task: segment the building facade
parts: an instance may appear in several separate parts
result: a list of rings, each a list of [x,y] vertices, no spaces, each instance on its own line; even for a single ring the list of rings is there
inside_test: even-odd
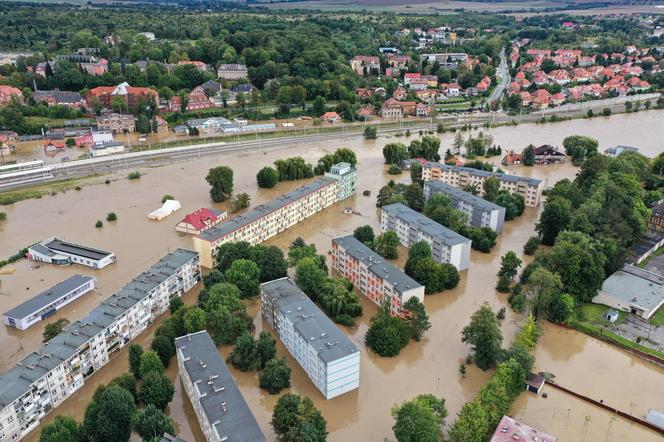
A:
[[[202,265],[209,268],[214,267],[216,251],[223,243],[245,241],[253,245],[260,243],[278,234],[330,206],[339,200],[340,191],[339,186],[345,182],[343,177],[333,177],[327,176],[318,178],[309,183],[298,188],[267,203],[255,207],[246,213],[236,216],[193,237],[194,249],[200,253]],[[352,180],[357,177],[351,174]]]
[[[208,332],[204,330],[176,338],[175,342],[180,378],[193,407],[203,433],[208,442],[236,441],[241,442],[263,442],[267,440],[248,406]]]
[[[115,262],[116,258],[114,253],[69,242],[54,237],[36,244],[28,248],[28,258],[35,261],[51,263],[57,265],[79,264],[98,269],[100,269]]]
[[[381,232],[394,231],[399,237],[401,244],[409,248],[416,242],[424,240],[431,246],[433,259],[439,262],[452,264],[459,270],[464,270],[469,267],[470,261],[471,240],[438,223],[400,203],[382,206],[381,213]]]
[[[284,345],[304,370],[314,384],[328,400],[360,387],[360,351],[347,337],[290,279],[286,277],[261,284],[261,312],[264,319],[277,334]]]
[[[664,233],[664,201],[660,201],[651,207],[651,213],[647,221],[647,229],[659,233]]]
[[[69,325],[62,332],[25,358],[14,367],[0,376],[0,441],[19,441],[39,425],[41,419],[84,385],[89,376],[100,369],[169,308],[170,299],[179,297],[196,285],[201,279],[201,271],[197,252],[178,248],[164,257],[113,295],[107,298],[84,318]]]
[[[439,193],[443,194],[449,197],[453,207],[464,213],[468,218],[468,224],[477,227],[486,227],[490,228],[498,234],[502,233],[505,215],[505,208],[465,191],[442,182],[436,181],[425,181],[423,190],[425,199],[429,199],[433,195]]]
[[[543,181],[532,178],[486,171],[460,166],[452,166],[439,163],[429,162],[423,166],[422,175],[422,180],[427,181],[441,181],[452,186],[460,188],[467,186],[474,186],[482,197],[484,192],[483,183],[489,177],[494,176],[500,181],[500,189],[510,193],[523,196],[525,201],[526,206],[535,207],[539,204],[544,185]]]
[[[245,79],[248,78],[248,71],[246,65],[240,64],[221,64],[217,71],[218,75],[218,79],[235,80]]]
[[[24,330],[42,320],[47,318],[63,307],[89,292],[95,288],[95,279],[88,276],[74,275],[4,313],[4,321],[7,326],[15,327],[21,330]]]
[[[407,313],[402,307],[410,298],[415,297],[423,303],[425,288],[402,271],[388,262],[351,235],[332,239],[332,268],[338,272],[341,276],[353,283],[354,287],[376,304],[381,305],[387,303],[390,307],[390,311],[393,316],[405,317]]]
[[[350,163],[339,163],[332,166],[330,172],[326,173],[325,176],[330,178],[335,179],[339,182],[337,200],[340,201],[345,200],[356,193],[357,171]]]
[[[87,107],[94,108],[97,99],[104,108],[113,108],[113,98],[118,97],[125,103],[128,110],[133,110],[138,105],[143,102],[149,105],[152,98],[155,103],[159,103],[159,96],[157,91],[151,88],[145,87],[136,87],[130,86],[126,81],[116,86],[101,86],[91,89],[86,96]]]
[[[131,114],[105,113],[96,117],[97,127],[99,130],[106,131],[116,134],[127,133],[131,133],[135,132],[135,117]]]

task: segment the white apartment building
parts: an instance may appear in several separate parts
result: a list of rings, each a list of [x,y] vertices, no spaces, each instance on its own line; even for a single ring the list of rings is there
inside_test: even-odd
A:
[[[381,232],[393,231],[397,234],[402,245],[409,248],[416,242],[424,240],[431,246],[433,259],[439,262],[452,264],[459,270],[464,270],[469,267],[470,261],[471,240],[438,223],[400,203],[382,206],[381,213]]]
[[[360,354],[358,349],[347,337],[290,279],[286,277],[261,284],[261,311],[264,319],[277,334],[284,345],[304,370],[314,384],[328,400],[359,387],[360,367]]]
[[[478,191],[481,197],[484,193],[483,184],[486,179],[491,176],[495,176],[500,182],[500,190],[505,190],[512,194],[517,194],[523,196],[525,201],[526,206],[535,207],[539,204],[540,199],[544,185],[543,181],[532,178],[486,171],[460,166],[452,166],[439,163],[428,162],[422,167],[422,180],[427,181],[441,181],[452,186],[460,188],[470,185],[475,187]]]
[[[193,237],[194,249],[201,255],[201,264],[205,267],[212,268],[215,262],[217,250],[223,243],[246,241],[253,245],[260,243],[280,233],[330,206],[344,197],[350,196],[350,188],[355,189],[356,174],[350,172],[338,177],[332,177],[333,172],[328,173],[327,176],[318,178],[281,196],[267,203],[257,206],[245,213],[234,217],[203,232],[199,235]],[[340,192],[340,186],[345,186],[347,190]]]
[[[453,207],[464,213],[468,218],[468,224],[477,227],[487,227],[499,234],[502,233],[503,229],[505,214],[505,208],[484,199],[440,181],[425,181],[423,190],[424,196],[427,200],[434,194],[441,193],[449,197]]]
[[[356,193],[357,170],[350,163],[339,163],[332,166],[330,172],[326,173],[325,176],[339,181],[337,201],[345,200]]]
[[[143,331],[159,316],[167,310],[171,298],[181,296],[200,281],[201,273],[198,254],[190,250],[178,249],[163,258],[104,301],[84,318],[69,325],[58,335],[43,345],[41,349],[30,354],[11,369],[0,376],[0,442],[20,440],[39,425],[41,419],[82,386],[87,378],[102,367],[133,339]]]
[[[376,304],[381,305],[388,302],[392,316],[405,317],[406,313],[402,306],[414,296],[422,303],[424,298],[425,287],[388,262],[351,235],[343,237],[332,239],[332,268],[346,279],[353,283],[354,287]]]
[[[241,442],[263,442],[267,440],[259,427],[255,418],[247,404],[208,332],[205,330],[179,337],[175,339],[180,379],[195,411],[200,427],[208,442],[236,441]]]

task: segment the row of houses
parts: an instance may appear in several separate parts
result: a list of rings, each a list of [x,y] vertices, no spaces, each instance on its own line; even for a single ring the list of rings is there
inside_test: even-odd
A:
[[[178,249],[165,256],[114,294],[107,298],[84,318],[69,325],[58,335],[43,345],[41,349],[28,355],[15,366],[0,376],[0,440],[20,440],[38,426],[42,418],[83,386],[88,378],[104,366],[158,317],[168,309],[171,298],[180,296],[195,286],[202,279],[198,254],[190,250]]]

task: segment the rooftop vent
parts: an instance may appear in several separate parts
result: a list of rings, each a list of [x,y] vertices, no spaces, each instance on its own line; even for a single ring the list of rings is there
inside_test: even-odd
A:
[[[227,403],[226,401],[222,401],[220,404],[221,410],[224,412],[228,411],[227,410]]]
[[[225,386],[219,386],[221,387],[216,387],[214,388],[214,392],[217,393],[221,392],[225,390]]]
[[[202,368],[206,368],[206,365],[203,360],[199,360],[199,363]]]

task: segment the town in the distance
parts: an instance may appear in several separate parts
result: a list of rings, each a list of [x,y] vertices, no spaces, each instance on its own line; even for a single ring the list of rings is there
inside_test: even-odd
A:
[[[0,442],[322,442],[326,441],[457,442],[661,441],[664,432],[664,8],[647,2],[534,0],[530,2],[307,0],[174,0],[25,2],[0,1],[0,348]]]

